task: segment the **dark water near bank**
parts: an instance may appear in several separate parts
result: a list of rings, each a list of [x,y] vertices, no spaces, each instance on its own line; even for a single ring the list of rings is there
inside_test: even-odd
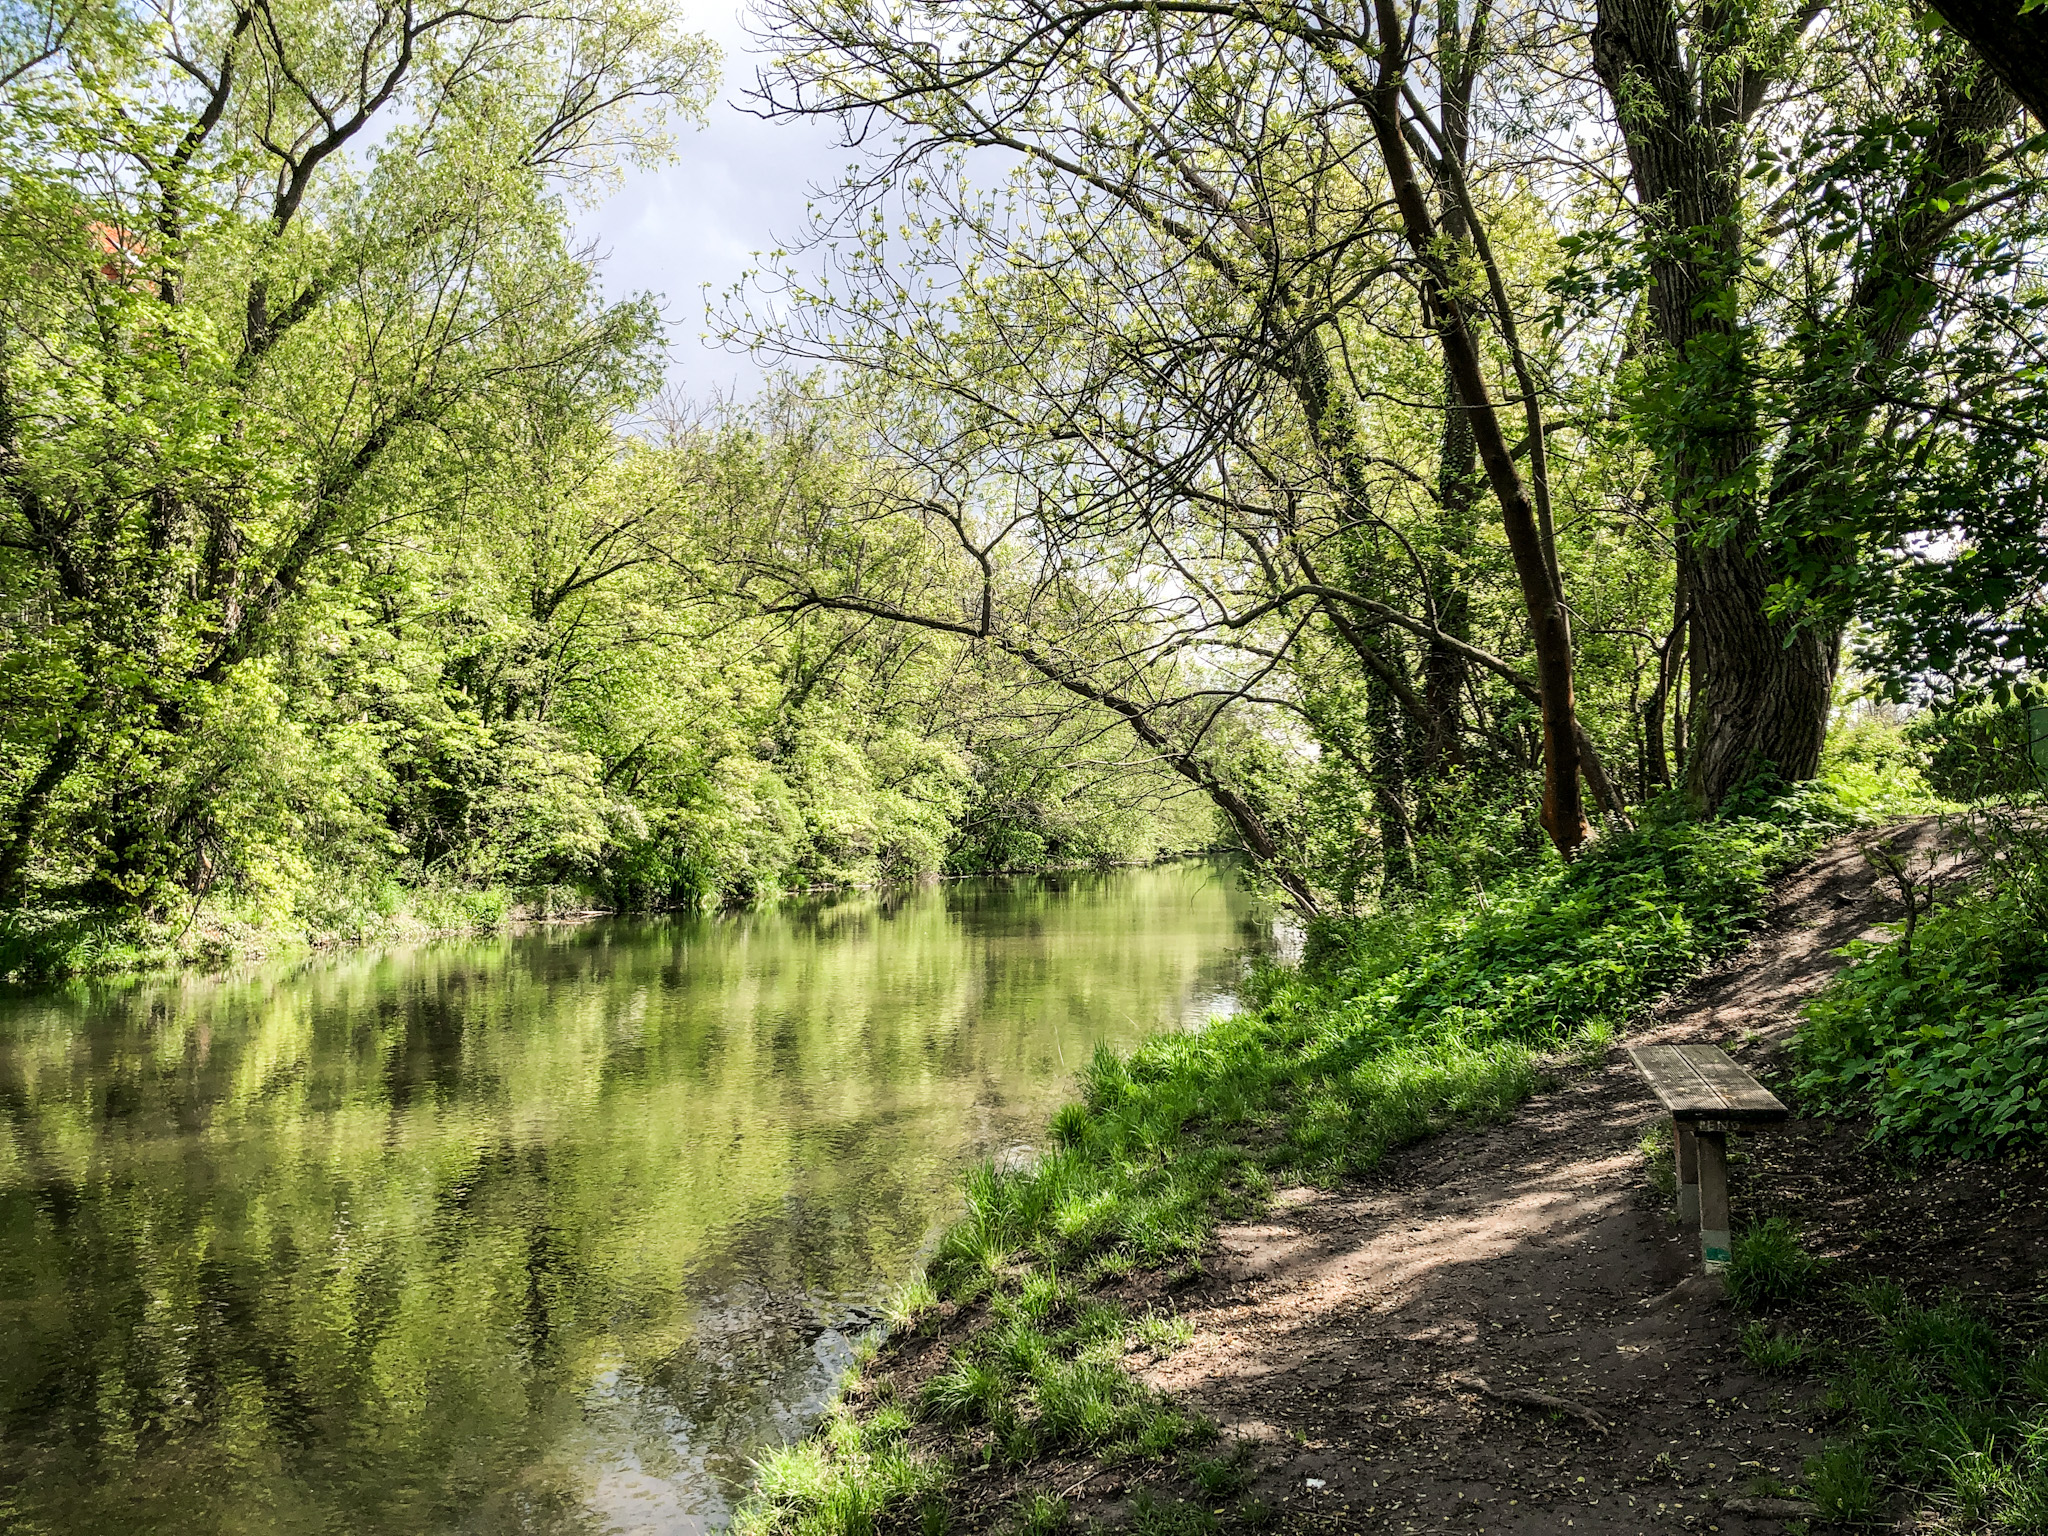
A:
[[[756,1449],[800,1430],[883,1294],[952,1211],[957,1170],[972,1159],[1036,1137],[1098,1041],[1122,1044],[1223,1009],[1260,932],[1226,869],[1187,865],[1042,880],[984,881],[830,899],[741,915],[603,924],[183,981],[0,1000],[0,1531],[50,1533],[688,1532],[719,1525]]]

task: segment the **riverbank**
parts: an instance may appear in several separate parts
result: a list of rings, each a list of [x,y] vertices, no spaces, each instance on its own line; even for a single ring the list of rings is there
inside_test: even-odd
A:
[[[747,1523],[753,1531],[854,1532],[880,1521],[1048,1529],[1095,1482],[1117,1485],[1120,1501],[1102,1511],[1143,1530],[1199,1529],[1222,1509],[1253,1526],[1273,1511],[1253,1480],[1257,1447],[1240,1435],[1218,1459],[1219,1422],[1155,1366],[1190,1329],[1183,1302],[1214,1282],[1216,1226],[1373,1174],[1396,1149],[1447,1129],[1498,1125],[1575,1063],[1603,1062],[1628,1017],[1739,945],[1768,909],[1774,883],[1834,834],[1884,808],[1852,805],[1818,785],[1714,824],[1671,822],[1607,840],[1569,869],[1540,868],[1483,896],[1313,936],[1311,969],[1272,978],[1260,1009],[1093,1064],[1083,1079],[1085,1099],[1054,1119],[1051,1150],[1029,1171],[984,1171],[969,1183],[967,1218],[944,1237],[925,1277],[896,1307],[894,1333],[817,1437],[766,1461]]]
[[[2039,1151],[2009,1150],[2001,1159],[1911,1165],[1871,1142],[1871,1118],[1831,1119],[1802,1104],[1791,1043],[1807,1008],[1903,911],[1852,839],[1834,843],[1785,882],[1753,942],[1636,1022],[1630,1042],[1718,1042],[1796,1106],[1791,1124],[1735,1140],[1733,1188],[1744,1238],[1727,1293],[1697,1280],[1693,1239],[1672,1221],[1667,1122],[1620,1047],[1550,1062],[1554,1082],[1500,1127],[1413,1147],[1366,1181],[1280,1191],[1261,1220],[1223,1224],[1204,1256],[1204,1275],[1169,1299],[1185,1343],[1169,1355],[1134,1360],[1144,1386],[1215,1425],[1225,1453],[1139,1468],[1061,1467],[1076,1518],[1137,1525],[1138,1504],[1182,1509],[1182,1530],[1273,1525],[1289,1530],[1639,1533],[1650,1529],[1772,1533],[1889,1521],[1927,1536],[2048,1529],[2048,1299],[2039,1292],[2048,1251],[2048,1201]],[[1940,825],[1923,819],[1891,830],[1882,846],[1925,871],[1941,873]],[[1201,1466],[1221,1461],[1238,1468],[1234,1500],[1209,1498]]]
[[[1149,860],[1119,860],[928,874],[913,881],[839,882],[790,887],[757,901],[719,906],[622,908],[594,903],[589,889],[571,884],[530,887],[420,886],[394,882],[338,894],[319,911],[285,917],[249,914],[234,907],[197,901],[189,911],[155,919],[76,906],[0,912],[0,983],[23,985],[187,969],[216,970],[237,964],[283,960],[374,945],[399,945],[517,930],[523,926],[707,910],[736,911],[793,899],[845,893],[915,889],[919,884],[1069,874],[1090,870],[1146,868],[1217,857],[1218,849],[1170,852]]]
[[[604,915],[581,910],[581,896],[571,888],[548,888],[523,895],[506,888],[410,887],[394,883],[331,901],[324,912],[285,917],[256,915],[199,902],[186,912],[159,918],[79,906],[44,907],[0,914],[0,982],[29,986],[77,979],[200,970],[384,944],[406,944],[503,930],[518,922]]]

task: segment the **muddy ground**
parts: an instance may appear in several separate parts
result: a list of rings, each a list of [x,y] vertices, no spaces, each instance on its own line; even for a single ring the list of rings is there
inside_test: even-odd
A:
[[[1764,1376],[1746,1365],[1737,1341],[1743,1321],[1695,1273],[1694,1240],[1677,1228],[1637,1146],[1659,1113],[1620,1044],[1591,1060],[1552,1063],[1552,1085],[1502,1126],[1441,1137],[1390,1158],[1373,1177],[1332,1191],[1284,1190],[1262,1220],[1220,1230],[1197,1282],[1165,1297],[1195,1328],[1193,1341],[1141,1373],[1214,1419],[1257,1467],[1248,1493],[1278,1530],[1627,1533],[1667,1530],[1783,1531],[1784,1518],[1744,1511],[1770,1478],[1793,1483],[1820,1440],[1813,1382]],[[2024,1337],[2048,1325],[2048,1167],[1963,1165],[1910,1176],[1865,1150],[1860,1127],[1796,1119],[1788,1126],[1737,1139],[1731,1178],[1737,1223],[1784,1212],[1845,1279],[1859,1271],[1896,1276],[1925,1297],[1953,1287]],[[1785,1094],[1783,1049],[1802,1006],[1844,962],[1834,951],[1900,912],[1851,841],[1834,844],[1786,883],[1755,942],[1631,1029],[1626,1042],[1718,1042]],[[1087,1521],[1121,1525],[1140,1486],[1167,1498],[1198,1498],[1182,1467],[1108,1467],[1077,1461],[1033,1468],[1028,1484],[997,1470],[971,1479],[967,1525],[990,1526],[1026,1491],[1060,1495]],[[1901,850],[1932,850],[1940,829],[1920,821],[1892,834]],[[1213,1501],[1226,1529],[1242,1523],[1241,1503]],[[1793,1323],[1828,1329],[1824,1302]],[[1546,1408],[1514,1400],[1534,1392],[1570,1406]]]

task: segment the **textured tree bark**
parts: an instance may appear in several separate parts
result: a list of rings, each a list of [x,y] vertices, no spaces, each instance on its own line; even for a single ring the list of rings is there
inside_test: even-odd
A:
[[[2022,14],[2022,0],[1936,0],[1932,7],[1951,28],[1965,39],[2042,128],[2048,128],[2048,10],[2038,9]]]
[[[1767,613],[1768,595],[1780,576],[1760,542],[1754,498],[1743,487],[1743,472],[1761,448],[1749,361],[1732,296],[1742,249],[1738,128],[1756,100],[1753,86],[1733,57],[1708,57],[1689,68],[1672,0],[1601,0],[1592,39],[1594,61],[1617,112],[1640,202],[1651,222],[1649,306],[1667,367],[1682,375],[1688,401],[1713,403],[1691,412],[1671,444],[1681,580],[1688,594],[1696,669],[1695,716],[1686,770],[1688,794],[1702,809],[1713,810],[1745,777],[1767,766],[1792,779],[1810,777],[1817,768],[1832,696],[1838,635],[1795,630]]]
[[[1781,574],[1767,553],[1730,538],[1716,544],[1686,543],[1680,557],[1691,599],[1692,623],[1704,658],[1687,772],[1688,793],[1706,809],[1714,809],[1748,777],[1768,769],[1793,782],[1811,779],[1818,770],[1833,698],[1841,631],[1838,624],[1824,621],[1799,624],[1768,617],[1769,593]]]
[[[1852,378],[1829,356],[1810,362],[1808,379],[1823,407],[1776,456],[1765,497],[1746,488],[1761,448],[1752,371],[1737,313],[1735,288],[1743,246],[1740,130],[1762,102],[1765,82],[1743,66],[1741,27],[1712,4],[1692,31],[1698,57],[1687,62],[1674,0],[1600,0],[1592,53],[1623,133],[1637,195],[1650,223],[1651,312],[1672,378],[1691,407],[1670,444],[1679,539],[1679,578],[1688,598],[1692,668],[1685,775],[1690,798],[1712,811],[1746,778],[1766,768],[1795,781],[1817,772],[1830,713],[1842,632],[1840,619],[1822,606],[1797,621],[1771,615],[1773,590],[1814,560],[1797,529],[1798,503],[1850,460],[1868,428],[1871,405],[1856,405],[1858,387],[1892,364],[1929,314],[1933,295],[1927,279],[1946,225],[1927,195],[1983,169],[1989,144],[2013,112],[2009,96],[1969,78],[1936,78],[1928,159],[1904,187],[1894,217],[1864,252],[1863,276],[1831,327],[1840,353],[1862,358]]]

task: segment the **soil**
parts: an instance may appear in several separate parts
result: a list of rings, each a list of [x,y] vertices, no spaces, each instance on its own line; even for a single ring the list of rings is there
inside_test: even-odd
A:
[[[1631,1533],[1665,1531],[1781,1532],[1785,1515],[1755,1513],[1820,1445],[1815,1382],[1764,1375],[1746,1364],[1738,1341],[1744,1321],[1697,1271],[1696,1236],[1678,1230],[1639,1144],[1660,1113],[1619,1043],[1591,1058],[1550,1063],[1550,1085],[1506,1124],[1440,1137],[1390,1158],[1372,1177],[1332,1190],[1283,1190],[1260,1221],[1220,1229],[1195,1282],[1161,1297],[1194,1326],[1192,1342],[1141,1369],[1151,1383],[1200,1409],[1249,1450],[1253,1497],[1277,1530]],[[2048,1183],[2038,1162],[1901,1170],[1867,1148],[1863,1128],[1795,1118],[1789,1125],[1733,1139],[1731,1181],[1737,1224],[1784,1212],[1845,1280],[1862,1271],[1896,1277],[1924,1299],[1953,1288],[2024,1338],[2048,1327]],[[1790,1101],[1783,1051],[1802,1007],[1844,963],[1839,949],[1902,913],[1853,842],[1844,839],[1788,879],[1753,943],[1638,1022],[1627,1042],[1717,1042]],[[1066,1497],[1078,1518],[1123,1525],[1140,1485],[1164,1498],[1198,1498],[1183,1469],[1073,1462],[975,1477],[964,1524],[987,1527],[1028,1491]],[[1958,869],[1932,819],[1893,828],[1887,841],[1903,854]],[[1826,1301],[1786,1325],[1830,1327]],[[1212,1501],[1226,1528],[1240,1524],[1242,1505]]]

